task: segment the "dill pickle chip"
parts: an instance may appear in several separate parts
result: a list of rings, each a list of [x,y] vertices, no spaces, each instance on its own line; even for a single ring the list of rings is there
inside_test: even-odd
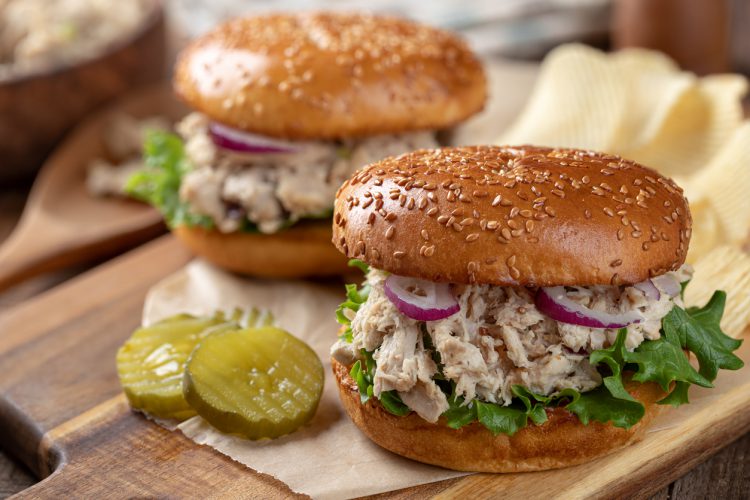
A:
[[[204,338],[192,353],[186,367],[183,388],[187,402],[208,422],[221,431],[238,435],[251,439],[272,438],[293,432],[311,419],[316,411],[323,387],[324,373],[320,359],[309,346],[286,331],[273,327],[262,327],[231,331]]]
[[[188,405],[183,396],[182,383],[185,364],[189,356],[201,339],[216,333],[240,328],[239,324],[233,321],[227,321],[227,317],[222,313],[218,313],[212,317],[204,318],[182,314],[167,318],[151,326],[137,329],[117,352],[117,369],[121,384],[131,406],[155,416],[183,420],[195,415],[195,411]]]

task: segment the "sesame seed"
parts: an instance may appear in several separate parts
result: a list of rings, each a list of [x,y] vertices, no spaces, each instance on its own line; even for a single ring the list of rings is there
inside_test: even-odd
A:
[[[424,240],[429,241],[429,235],[427,231],[423,229],[421,231],[421,235]]]
[[[374,212],[371,212],[368,217],[368,224],[370,225],[374,224],[375,220],[376,220],[376,216]]]
[[[502,228],[501,233],[502,237],[506,239],[506,240],[510,240],[511,238],[511,231],[507,228]]]
[[[644,242],[642,245],[642,248],[644,251],[648,251],[650,246],[648,242]]]
[[[437,218],[437,222],[444,225],[446,224],[450,217],[449,217],[445,215],[442,215]],[[433,210],[437,210],[435,207],[434,209],[430,209]]]
[[[502,196],[500,195],[496,195],[491,204],[494,208],[495,207],[500,204],[502,200]]]
[[[468,235],[467,235],[465,239],[466,241],[470,243],[476,241],[479,237],[479,233],[472,233]]]
[[[605,207],[604,209],[603,207],[603,212],[610,217],[613,217],[614,215],[614,211],[610,208],[609,207]]]
[[[618,267],[622,264],[622,260],[620,259],[615,259],[617,260],[613,260],[610,264],[610,267]]]
[[[430,257],[434,254],[435,250],[435,245],[431,245],[425,249],[424,256],[429,257]]]
[[[438,212],[438,208],[436,207],[431,207],[426,213],[427,216],[433,216]]]
[[[385,234],[385,238],[389,240],[394,236],[395,231],[394,226],[389,226],[386,231]]]
[[[407,254],[403,251],[394,251],[393,253],[393,257],[399,259],[405,256]]]
[[[512,278],[516,280],[518,280],[520,277],[520,272],[517,268],[513,267],[510,267],[509,270]]]

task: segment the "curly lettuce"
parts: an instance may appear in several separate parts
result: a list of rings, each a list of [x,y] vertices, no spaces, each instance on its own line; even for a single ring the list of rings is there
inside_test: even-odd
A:
[[[688,391],[691,384],[710,388],[720,369],[737,370],[743,366],[743,361],[734,354],[743,341],[728,337],[719,326],[726,300],[726,293],[717,290],[704,307],[684,309],[676,305],[663,319],[660,339],[643,341],[633,352],[624,347],[628,330],[620,329],[613,345],[608,348],[594,351],[590,354],[590,361],[602,375],[603,385],[583,393],[567,388],[551,396],[539,395],[520,385],[512,386],[513,400],[509,406],[476,400],[466,403],[455,391],[455,384],[444,379],[438,351],[432,354],[439,368],[434,380],[447,396],[449,408],[442,416],[447,426],[457,429],[477,421],[495,435],[502,433],[511,436],[531,423],[540,425],[547,421],[547,408],[562,407],[576,415],[584,425],[596,421],[627,429],[638,423],[645,415],[645,407],[624,388],[627,378],[643,383],[650,382],[657,383],[668,395],[657,403],[675,406],[688,403]],[[346,284],[347,300],[340,305],[336,313],[339,323],[346,327],[341,337],[345,341],[352,342],[351,318],[369,296],[369,286],[365,284],[361,287]],[[374,396],[373,383],[376,366],[371,353],[362,349],[361,358],[352,367],[350,374],[358,386],[363,404]],[[392,414],[400,416],[411,413],[395,391],[381,393],[378,399],[384,408]],[[698,371],[691,365],[684,351],[692,352],[698,360]],[[350,266],[358,267],[366,274],[370,269],[362,261],[351,261]],[[425,337],[425,347],[434,349]]]

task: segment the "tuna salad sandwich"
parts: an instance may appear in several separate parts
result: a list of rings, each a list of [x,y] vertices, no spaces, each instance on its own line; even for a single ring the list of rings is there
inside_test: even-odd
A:
[[[453,34],[398,18],[344,13],[269,14],[229,21],[189,45],[178,57],[174,78],[175,93],[194,110],[177,125],[178,136],[152,133],[145,146],[149,169],[131,179],[129,192],[160,207],[174,232],[196,253],[229,270],[260,276],[287,277],[334,274],[346,270],[346,261],[331,244],[331,218],[336,189],[358,168],[380,159],[421,148],[437,147],[436,132],[454,126],[482,109],[487,95],[483,67],[465,43]]]
[[[334,212],[333,240],[338,249],[367,274],[363,286],[347,285],[347,299],[336,312],[343,329],[332,349],[332,363],[343,406],[356,425],[374,442],[391,451],[416,460],[458,470],[494,472],[529,471],[562,467],[584,462],[638,441],[661,408],[688,403],[689,386],[711,387],[719,369],[739,369],[743,362],[733,354],[741,342],[724,335],[719,326],[726,295],[718,290],[703,308],[685,307],[681,292],[691,277],[691,266],[684,264],[691,233],[691,216],[682,191],[673,181],[644,166],[611,155],[572,149],[481,146],[422,150],[383,160],[359,170],[338,190]]]

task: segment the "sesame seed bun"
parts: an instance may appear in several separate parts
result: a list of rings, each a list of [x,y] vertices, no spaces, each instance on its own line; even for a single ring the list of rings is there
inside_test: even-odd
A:
[[[267,234],[240,232],[224,233],[214,230],[197,227],[179,226],[173,229],[173,233],[195,254],[224,269],[246,275],[271,278],[300,278],[304,277],[338,275],[348,272],[347,261],[330,243],[331,235],[330,224],[326,222],[305,222],[274,234]]]
[[[175,69],[174,90],[187,104],[226,125],[265,135],[294,139],[328,139],[451,127],[480,110],[486,100],[486,81],[481,65],[462,40],[450,33],[399,18],[359,14],[329,13],[300,13],[267,15],[231,20],[193,42],[181,53]]]
[[[455,470],[481,472],[519,472],[544,470],[576,465],[606,455],[642,439],[648,426],[664,407],[655,403],[666,395],[656,384],[627,381],[625,387],[631,395],[643,403],[646,409],[644,417],[629,430],[598,422],[583,425],[576,416],[563,408],[548,409],[548,421],[539,426],[530,424],[512,436],[501,434],[495,436],[477,421],[457,430],[447,427],[442,417],[433,425],[414,413],[401,417],[390,414],[372,398],[362,405],[356,382],[349,376],[349,369],[332,358],[332,365],[342,403],[346,411],[357,427],[375,443],[388,450],[414,460]]]
[[[525,146],[517,147],[480,146],[418,151],[378,162],[362,169],[340,187],[335,204],[333,242],[347,257],[361,259],[374,267],[401,275],[455,283],[477,283],[507,286],[531,286],[632,284],[677,268],[684,263],[691,232],[691,215],[681,189],[671,180],[646,167],[614,156],[588,151]]]

